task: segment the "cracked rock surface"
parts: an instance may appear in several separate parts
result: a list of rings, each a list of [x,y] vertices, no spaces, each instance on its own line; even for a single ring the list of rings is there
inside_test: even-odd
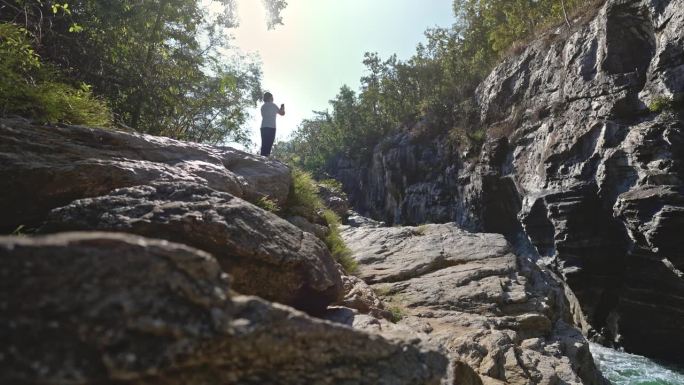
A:
[[[364,315],[348,321],[354,327],[373,330],[390,335],[400,334],[411,335],[441,347],[451,360],[454,372],[475,384],[606,384],[594,365],[587,342],[579,330],[574,327],[569,305],[561,282],[549,272],[540,268],[527,258],[515,255],[503,236],[495,234],[477,234],[458,229],[454,224],[431,224],[417,227],[346,227],[342,234],[359,264],[359,277],[366,280],[385,303],[385,307],[399,314],[399,323],[391,324],[384,320],[370,321]]]
[[[0,233],[12,233],[18,226],[37,227],[50,209],[67,204],[76,199],[103,195],[114,189],[146,184],[152,181],[183,181],[202,184],[218,191],[227,192],[246,199],[256,199],[261,196],[268,196],[280,203],[286,200],[290,184],[289,169],[283,164],[226,147],[211,146],[179,141],[167,138],[111,130],[74,126],[49,127],[30,123],[21,119],[0,119],[0,188]]]

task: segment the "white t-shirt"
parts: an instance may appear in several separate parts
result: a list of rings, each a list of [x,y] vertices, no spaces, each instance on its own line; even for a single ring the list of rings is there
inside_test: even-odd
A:
[[[272,128],[276,128],[276,116],[280,110],[280,109],[275,103],[271,102],[267,102],[262,105],[261,110],[262,119],[261,128],[267,127]]]

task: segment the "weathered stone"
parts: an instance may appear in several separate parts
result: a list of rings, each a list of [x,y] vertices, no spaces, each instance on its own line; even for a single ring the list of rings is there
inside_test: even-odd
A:
[[[294,225],[303,231],[309,232],[314,235],[320,239],[324,239],[329,232],[330,231],[328,227],[314,223],[309,222],[306,218],[299,216],[295,216],[291,217],[287,217],[287,221]]]
[[[145,184],[155,180],[194,182],[247,199],[254,199],[266,195],[282,203],[287,197],[290,181],[289,169],[281,163],[231,149],[183,142],[161,137],[74,126],[51,127],[36,125],[18,119],[12,120],[2,119],[0,123],[0,210],[0,233],[9,233],[21,225],[36,227],[51,208],[63,206],[76,199],[102,195],[116,188]]]
[[[387,309],[374,291],[365,281],[355,276],[342,275],[342,279],[344,288],[344,297],[339,303],[339,305],[354,309],[363,314],[369,314],[377,318],[391,319],[392,315]]]
[[[0,237],[0,384],[166,384],[335,384],[402,385],[439,384],[447,369],[447,359],[440,353],[411,342],[387,339],[310,317],[293,309],[256,298],[236,295],[230,291],[228,278],[213,257],[206,253],[182,245],[123,234],[89,233],[67,233],[46,237]]]
[[[417,227],[380,227],[373,231],[368,231],[367,227],[351,227],[344,230],[345,240],[354,253],[356,259],[360,262],[359,277],[370,283],[398,281],[421,275],[450,266],[461,264],[471,260],[477,260],[493,256],[501,256],[509,251],[509,246],[503,237],[493,234],[477,234],[464,231],[451,224],[442,225],[428,224]],[[401,249],[401,254],[395,251]]]
[[[528,259],[514,255],[503,236],[494,234],[474,234],[460,230],[453,224],[436,224],[417,227],[372,227],[346,228],[342,233],[359,264],[359,276],[375,283],[373,287],[388,307],[400,310],[400,325],[413,332],[404,334],[435,343],[447,352],[456,371],[473,383],[542,384],[564,383],[569,384],[604,384],[604,380],[594,365],[586,341],[579,330],[571,327],[572,318],[561,282]],[[353,320],[349,324],[363,329],[391,335],[395,328],[386,328],[380,319],[376,324]],[[469,377],[467,368],[474,370]]]
[[[318,312],[342,297],[342,282],[334,260],[324,244],[311,234],[300,230],[286,221],[239,198],[200,185],[184,182],[154,182],[148,185],[118,189],[105,196],[77,200],[50,213],[40,232],[91,230],[125,232],[183,243],[211,253],[216,257],[223,268],[234,277],[233,285],[239,292],[290,305],[307,311]]]
[[[680,323],[684,283],[681,233],[684,189],[684,54],[684,0],[608,0],[596,9],[587,8],[581,19],[571,20],[572,29],[562,26],[547,32],[520,53],[504,59],[478,87],[476,95],[481,127],[487,130],[487,139],[479,159],[453,149],[445,136],[419,137],[410,129],[383,140],[374,149],[371,163],[339,159],[329,173],[341,180],[354,208],[390,224],[416,224],[428,222],[455,222],[467,230],[502,233],[518,247],[527,247],[530,240],[540,257],[550,263],[574,291],[580,306],[574,308],[576,321],[586,317],[602,340],[667,360],[684,355],[684,330]],[[670,109],[651,112],[648,107],[660,100],[672,100]]]
[[[350,209],[348,199],[345,193],[337,188],[331,187],[320,182],[317,186],[319,190],[318,194],[321,198],[325,206],[334,212],[343,219],[347,218],[349,209]]]

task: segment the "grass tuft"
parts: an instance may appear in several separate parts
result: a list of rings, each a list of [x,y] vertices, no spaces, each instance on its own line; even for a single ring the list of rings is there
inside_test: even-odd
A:
[[[391,322],[396,323],[403,319],[406,315],[406,311],[401,307],[397,306],[391,306],[387,309],[391,314]]]
[[[323,202],[318,194],[319,190],[311,174],[297,168],[292,168],[292,183],[288,197],[285,213],[291,216],[296,215],[304,217],[310,220],[314,220],[318,216],[318,212],[324,208]]]
[[[253,204],[267,211],[274,213],[278,213],[280,210],[280,208],[277,203],[273,200],[265,196],[260,198]]]
[[[657,113],[665,111],[673,110],[675,105],[674,100],[672,97],[663,96],[659,96],[654,98],[648,106],[649,111],[654,112],[652,113]]]
[[[344,242],[341,236],[339,227],[341,222],[339,216],[331,210],[326,208],[322,200],[318,194],[319,190],[313,178],[309,173],[293,167],[292,174],[292,184],[286,206],[283,210],[284,214],[288,216],[301,216],[313,222],[318,218],[322,217],[329,229],[328,235],[323,240],[334,258],[344,269],[347,273],[352,274],[358,270],[358,264],[353,258],[351,252]]]
[[[340,218],[333,210],[325,209],[322,214],[330,230],[324,241],[328,247],[335,260],[339,262],[347,273],[352,274],[358,271],[358,263],[352,256],[351,250],[346,245],[341,236],[339,227],[340,223]]]

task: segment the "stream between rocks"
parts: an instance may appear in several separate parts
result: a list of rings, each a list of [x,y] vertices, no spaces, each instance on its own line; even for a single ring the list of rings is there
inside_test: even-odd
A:
[[[613,385],[684,385],[684,366],[677,367],[667,366],[642,356],[622,352],[593,343],[591,343],[590,348],[597,366],[601,370],[605,377],[611,381]]]

